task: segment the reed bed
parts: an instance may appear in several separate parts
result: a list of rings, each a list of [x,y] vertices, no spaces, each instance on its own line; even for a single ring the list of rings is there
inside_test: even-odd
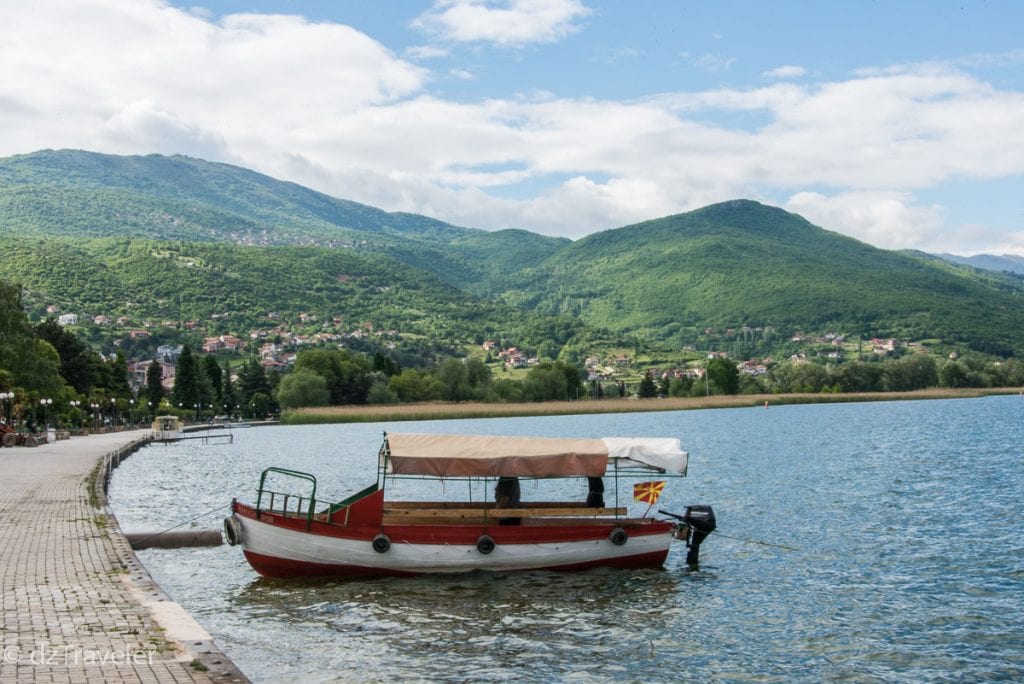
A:
[[[796,404],[972,398],[995,394],[1018,394],[1021,388],[999,388],[995,389],[929,389],[909,392],[867,393],[831,393],[728,395],[701,397],[646,399],[633,398],[526,403],[438,402],[395,405],[340,406],[297,409],[283,414],[282,424],[310,424],[411,421],[556,415],[566,415],[729,408]]]

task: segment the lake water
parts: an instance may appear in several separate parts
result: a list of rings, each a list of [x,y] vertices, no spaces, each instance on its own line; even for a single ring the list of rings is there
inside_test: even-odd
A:
[[[145,448],[119,467],[111,484],[111,501],[123,528],[166,528],[197,516],[194,527],[219,528],[232,496],[251,501],[262,469],[273,464],[316,473],[323,498],[340,498],[375,481],[375,459],[383,431],[581,436],[678,436],[691,455],[688,479],[670,480],[658,507],[678,511],[693,503],[713,504],[720,528],[703,543],[699,572],[686,568],[684,546],[676,543],[663,570],[396,578],[364,581],[269,581],[254,574],[237,547],[139,551],[139,557],[159,584],[206,628],[238,666],[256,681],[807,681],[1024,681],[1024,397],[1010,396],[981,399],[798,406],[679,412],[306,427],[256,428],[236,431],[234,444],[219,446],[191,442]]]

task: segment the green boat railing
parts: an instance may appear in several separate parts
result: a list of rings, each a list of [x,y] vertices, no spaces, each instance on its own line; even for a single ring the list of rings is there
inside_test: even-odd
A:
[[[317,480],[315,476],[305,472],[276,467],[271,467],[264,470],[261,475],[256,504],[256,515],[258,519],[262,513],[274,513],[288,516],[293,515],[306,518],[306,530],[310,529],[317,515],[317,509],[321,511],[320,521],[329,524],[338,524],[336,513],[345,510],[345,516],[342,525],[348,525],[348,510],[353,503],[377,491],[379,485],[373,484],[339,502],[320,501],[316,499]],[[276,474],[305,481],[311,483],[311,490],[308,496],[271,490],[266,488],[266,481],[269,474]]]
[[[285,514],[291,513],[289,506],[289,500],[295,498],[295,503],[294,513],[298,515],[306,514],[307,530],[311,526],[317,505],[316,494],[317,482],[315,476],[304,472],[275,467],[269,467],[262,472],[257,496],[256,509],[257,519],[261,512],[279,512]],[[269,490],[265,487],[267,476],[272,473],[311,482],[312,489],[308,497]],[[269,505],[264,509],[263,500],[265,496],[269,496]],[[280,508],[274,508],[278,497],[283,499]],[[304,502],[308,503],[304,510]]]

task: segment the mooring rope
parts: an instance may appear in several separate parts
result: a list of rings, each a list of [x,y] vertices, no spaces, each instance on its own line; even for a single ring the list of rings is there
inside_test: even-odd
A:
[[[747,543],[763,545],[765,546],[774,547],[790,551],[799,551],[800,549],[794,547],[773,543],[743,538],[727,535],[716,530],[709,535],[718,536]]]

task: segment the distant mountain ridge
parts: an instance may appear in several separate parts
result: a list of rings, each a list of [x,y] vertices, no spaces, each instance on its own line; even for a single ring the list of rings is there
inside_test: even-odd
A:
[[[937,256],[948,261],[987,270],[1011,272],[1024,275],[1024,256],[1013,255],[1009,254],[997,255],[982,254],[970,256],[960,256],[952,254],[944,253]]]
[[[376,268],[405,268],[404,288],[433,290],[446,315],[470,319],[485,309],[500,322],[512,308],[549,320],[564,318],[579,321],[592,330],[686,346],[706,327],[745,327],[814,330],[983,344],[1024,353],[1024,277],[962,267],[921,254],[886,251],[813,225],[795,214],[747,200],[725,202],[694,211],[592,234],[574,242],[513,229],[493,232],[455,226],[423,216],[386,212],[232,166],[177,156],[118,157],[81,151],[47,151],[0,159],[0,231],[16,239],[108,239],[90,247],[100,262],[112,257],[103,250],[165,251],[167,247],[119,245],[118,240],[277,246],[301,246],[373,257]],[[287,272],[294,254],[282,250],[256,260],[231,251],[230,263]],[[0,277],[18,276],[39,286],[47,281],[35,271],[0,266]],[[460,330],[497,330],[501,326],[477,324],[455,326]],[[389,297],[387,306],[392,313],[402,308],[401,298]],[[290,306],[301,306],[301,289],[289,297]],[[335,285],[319,288],[342,298]],[[345,296],[374,302],[349,289]],[[375,278],[372,287],[387,287]]]

